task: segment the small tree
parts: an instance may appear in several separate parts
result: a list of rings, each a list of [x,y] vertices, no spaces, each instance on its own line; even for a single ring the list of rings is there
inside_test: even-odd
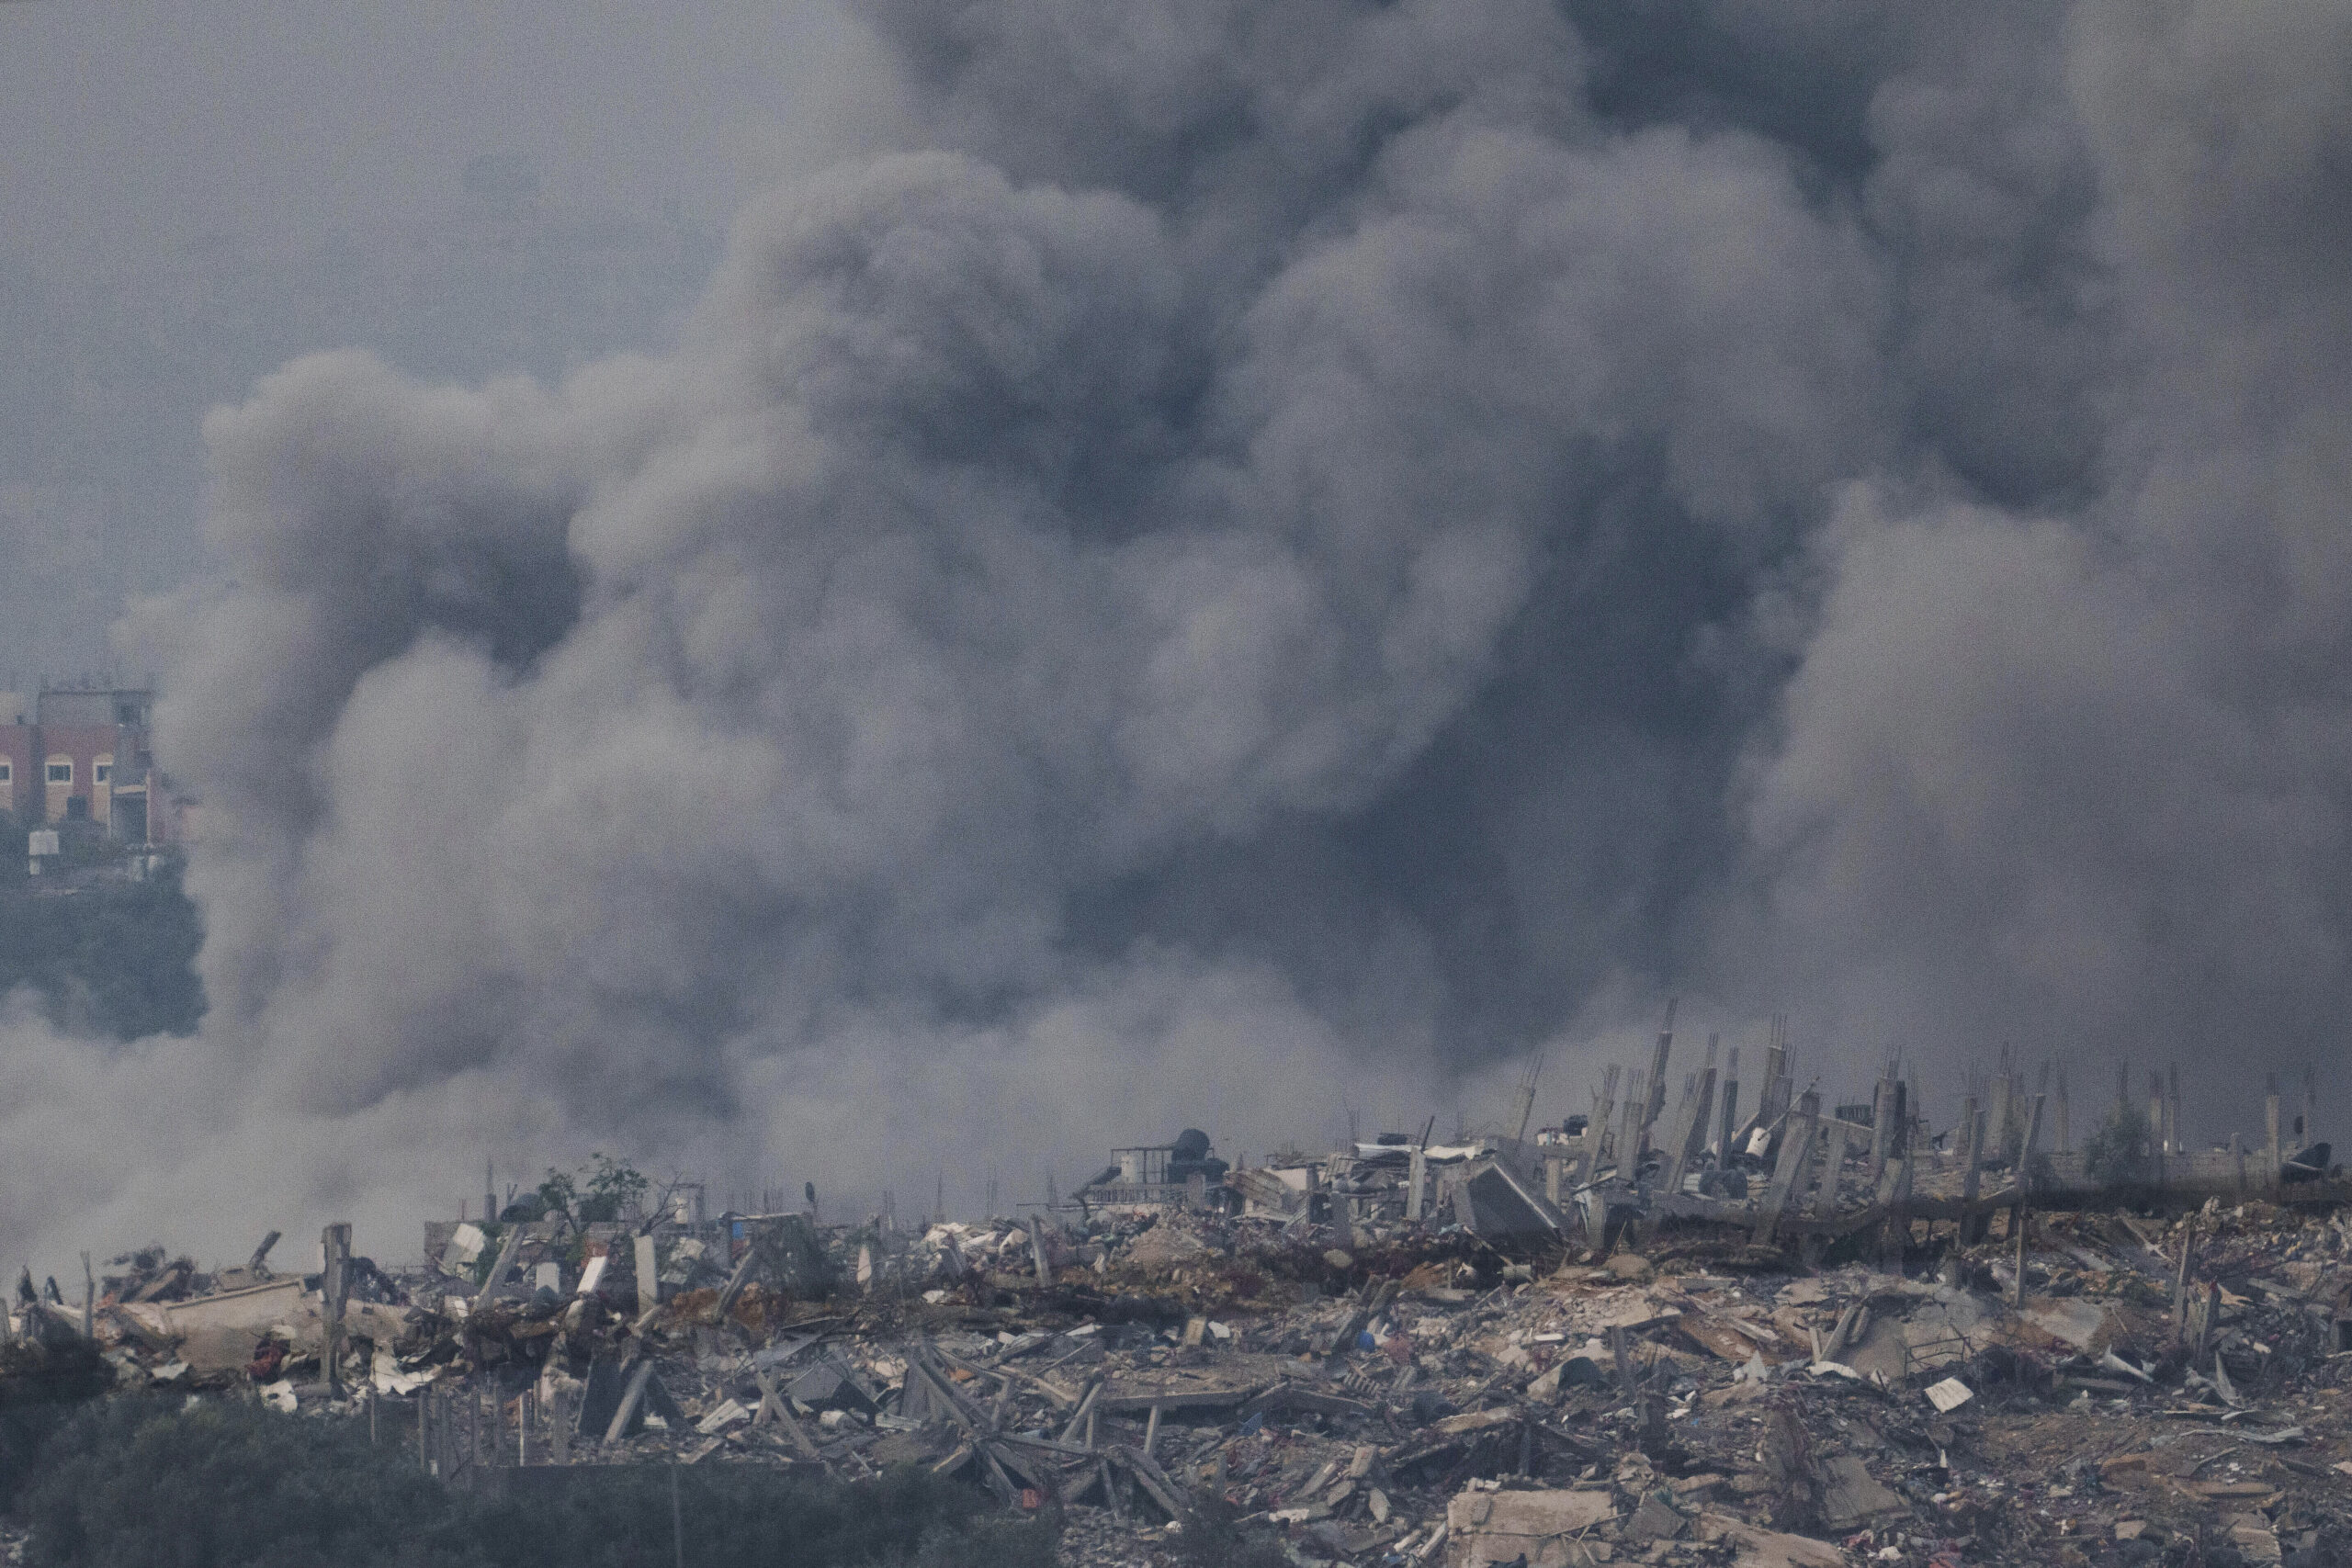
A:
[[[649,1179],[626,1163],[617,1162],[600,1151],[592,1155],[578,1213],[581,1220],[614,1220],[640,1202],[650,1186]]]
[[[2145,1179],[2149,1156],[2149,1131],[2144,1119],[2120,1106],[2110,1113],[2106,1122],[2086,1141],[2084,1150],[2085,1172],[2094,1183],[2103,1186],[2132,1184]]]
[[[625,1162],[616,1161],[600,1151],[593,1154],[590,1164],[571,1174],[549,1167],[537,1194],[547,1214],[562,1213],[577,1224],[616,1220],[622,1213],[640,1202],[650,1187],[650,1179]]]
[[[568,1217],[576,1217],[576,1209],[580,1200],[575,1179],[571,1175],[553,1168],[548,1168],[546,1177],[537,1188],[537,1193],[545,1212],[549,1214],[560,1213]]]

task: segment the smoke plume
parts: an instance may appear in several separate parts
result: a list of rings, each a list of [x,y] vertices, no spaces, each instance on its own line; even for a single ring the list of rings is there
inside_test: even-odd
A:
[[[160,752],[205,803],[194,863],[210,1013],[198,1040],[111,1048],[9,1026],[5,1235],[24,1247],[181,1223],[228,1250],[247,1228],[340,1210],[389,1226],[453,1207],[488,1152],[518,1168],[604,1147],[729,1183],[972,1198],[991,1162],[1012,1196],[1193,1122],[1237,1153],[1442,1111],[1483,1120],[1530,1049],[1550,1050],[1545,1111],[1580,1110],[1584,1077],[1681,992],[1686,1022],[1739,1042],[1776,1010],[1831,1085],[1901,1048],[1935,1100],[2006,1039],[2099,1082],[2117,1055],[2182,1063],[2200,1132],[2246,1123],[2247,1069],[2331,1063],[2351,937],[2352,389],[2352,14],[2324,5],[1536,4],[1536,0],[871,0],[910,118],[895,141],[753,202],[674,353],[594,364],[558,384],[424,385],[357,352],[292,362],[204,423],[214,474],[207,580],[141,610],[132,634],[166,660]],[[61,1114],[131,1156],[64,1162]]]

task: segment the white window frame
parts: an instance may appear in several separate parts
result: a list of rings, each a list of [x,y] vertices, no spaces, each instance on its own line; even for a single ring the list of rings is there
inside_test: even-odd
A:
[[[70,757],[52,757],[46,759],[44,773],[44,782],[51,787],[72,787],[74,781],[74,763]],[[62,779],[55,776],[55,770],[61,767],[65,768],[65,776]]]

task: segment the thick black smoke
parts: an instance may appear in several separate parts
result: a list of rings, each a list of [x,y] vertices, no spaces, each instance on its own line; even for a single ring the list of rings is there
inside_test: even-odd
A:
[[[2081,1062],[2178,1057],[2218,1123],[2258,1067],[2327,1051],[2345,979],[2352,734],[2346,231],[2352,224],[2352,16],[2333,6],[1664,3],[879,0],[866,8],[921,118],[899,150],[839,166],[756,202],[675,354],[473,389],[420,385],[357,354],[299,360],[210,419],[215,577],[145,615],[169,660],[163,749],[207,802],[196,865],[213,1012],[201,1043],[114,1055],[21,1032],[9,1069],[24,1102],[145,1128],[159,1096],[186,1103],[130,1175],[8,1185],[17,1235],[52,1228],[35,1201],[85,1202],[100,1228],[184,1191],[319,1208],[464,1192],[472,1150],[543,1159],[594,1142],[734,1179],[959,1191],[991,1160],[1018,1186],[1191,1121],[1238,1153],[1461,1103],[1476,1121],[1513,1059],[1548,1042],[1563,1098],[1671,991],[1732,1039],[1776,1010],[1823,1069],[1910,1051],[1936,1094],[2004,1039]]]

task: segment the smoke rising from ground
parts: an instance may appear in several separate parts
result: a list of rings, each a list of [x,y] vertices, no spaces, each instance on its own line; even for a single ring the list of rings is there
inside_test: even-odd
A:
[[[6,1235],[49,1247],[175,1214],[232,1247],[258,1205],[400,1221],[469,1189],[475,1150],[539,1163],[602,1145],[735,1182],[972,1195],[991,1159],[1013,1193],[1191,1122],[1236,1153],[1461,1105],[1478,1121],[1531,1045],[1551,1043],[1554,1115],[1675,990],[1702,1031],[1790,1010],[1809,1067],[1852,1070],[1901,1045],[1938,1097],[2004,1039],[2082,1063],[2177,1058],[2227,1122],[2249,1069],[2323,1055],[2344,1011],[2350,612],[2352,20],[2332,6],[1661,4],[1626,12],[1498,0],[1373,5],[875,0],[916,124],[897,149],[798,179],[753,204],[676,352],[469,389],[421,384],[359,353],[300,359],[209,416],[212,576],[141,613],[134,635],[166,661],[160,750],[206,800],[189,884],[208,921],[204,1035],[117,1051],[10,1025]],[[59,1175],[43,1107],[141,1145],[143,1158]]]

